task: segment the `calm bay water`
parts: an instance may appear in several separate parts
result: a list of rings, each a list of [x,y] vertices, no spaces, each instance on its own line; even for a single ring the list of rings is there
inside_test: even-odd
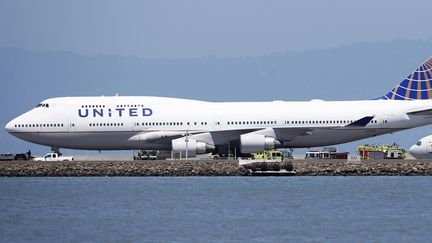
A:
[[[84,241],[115,242],[234,242],[284,242],[289,241],[336,242],[340,241],[367,242],[426,242],[432,240],[432,177],[289,177],[285,178],[217,177],[158,178],[154,177],[121,177],[117,178],[0,178],[0,241],[5,242],[17,241],[70,242]]]

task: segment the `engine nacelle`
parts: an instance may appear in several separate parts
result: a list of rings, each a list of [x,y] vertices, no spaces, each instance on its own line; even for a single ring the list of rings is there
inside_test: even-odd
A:
[[[183,136],[182,138],[172,140],[172,149],[174,153],[181,153],[181,156],[184,157],[186,156],[186,149],[188,152],[188,157],[193,157],[197,155],[198,154],[203,154],[212,152],[215,148],[215,146],[201,141],[199,141],[192,139],[188,139],[188,143],[184,137]]]
[[[264,135],[259,134],[255,134],[251,133],[253,134],[244,134],[240,136],[241,150],[242,153],[255,153],[262,152],[265,150],[270,149],[274,149],[276,144],[280,144],[279,141],[272,137],[268,137]]]

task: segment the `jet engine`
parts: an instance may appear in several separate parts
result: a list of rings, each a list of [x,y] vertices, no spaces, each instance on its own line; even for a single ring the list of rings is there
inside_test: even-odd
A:
[[[241,150],[242,153],[253,153],[262,152],[265,150],[270,149],[274,149],[276,145],[280,145],[279,141],[272,137],[270,137],[260,134],[248,133],[250,134],[244,134],[240,136]]]
[[[189,157],[193,157],[197,155],[198,154],[203,154],[212,152],[215,148],[215,146],[204,142],[195,140],[196,139],[190,139],[186,140],[186,137],[176,139],[172,140],[172,149],[174,153],[181,153],[181,157],[185,157],[186,153],[186,149],[188,151],[188,155]]]

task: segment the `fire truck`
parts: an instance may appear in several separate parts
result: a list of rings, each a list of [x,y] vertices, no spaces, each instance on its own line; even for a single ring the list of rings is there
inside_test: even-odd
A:
[[[405,159],[407,155],[405,149],[394,143],[395,144],[389,145],[385,144],[379,145],[369,145],[367,144],[360,146],[357,147],[357,154],[361,156],[362,159]]]

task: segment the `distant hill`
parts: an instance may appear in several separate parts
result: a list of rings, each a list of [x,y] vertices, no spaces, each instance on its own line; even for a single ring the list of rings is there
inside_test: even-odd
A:
[[[0,48],[0,78],[3,90],[0,100],[3,105],[0,123],[3,127],[10,119],[31,108],[43,99],[59,96],[119,95],[148,95],[176,97],[219,101],[309,100],[315,98],[327,100],[344,100],[367,99],[378,97],[386,93],[432,54],[432,40],[420,41],[397,40],[389,43],[365,43],[329,49],[300,52],[278,53],[263,56],[239,58],[226,58],[208,57],[188,59],[150,59],[133,56],[84,55],[67,52],[34,52],[18,49]],[[347,150],[353,150],[354,144],[380,142],[398,142],[407,147],[423,136],[432,132],[428,127],[341,146]],[[19,141],[0,129],[0,152],[26,151],[30,148],[37,153],[43,153],[47,148]]]

